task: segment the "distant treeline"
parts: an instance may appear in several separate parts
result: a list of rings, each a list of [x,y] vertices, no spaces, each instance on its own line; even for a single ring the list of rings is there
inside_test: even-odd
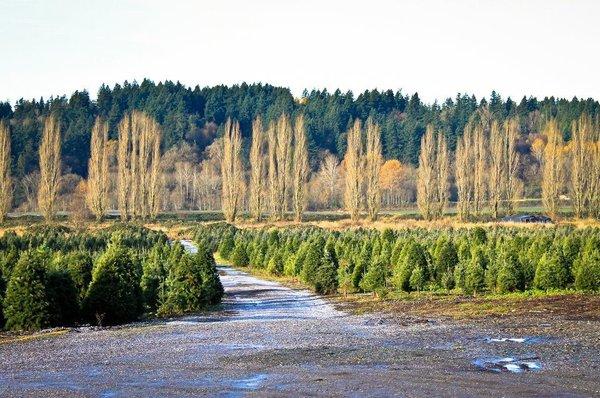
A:
[[[423,229],[399,230],[347,230],[342,232],[303,227],[284,229],[239,229],[227,224],[214,224],[197,228],[196,239],[199,243],[219,253],[221,257],[232,262],[234,266],[263,269],[274,275],[284,275],[298,278],[321,293],[373,292],[382,295],[395,291],[400,292],[445,290],[471,294],[502,293],[530,290],[574,289],[584,291],[600,291],[600,228],[574,229],[568,227],[531,229],[515,228],[487,228],[427,230]]]
[[[223,292],[212,253],[201,247],[197,254],[186,253],[180,243],[169,244],[165,234],[133,226],[117,226],[91,233],[79,233],[63,227],[31,227],[22,237],[10,232],[0,238],[0,326],[10,330],[33,330],[54,326],[68,326],[88,323],[100,325],[112,325],[136,320],[144,314],[166,316],[198,311],[220,302]]]
[[[222,133],[222,126],[228,117],[239,121],[245,148],[249,150],[252,121],[260,115],[266,123],[285,113],[292,115],[304,114],[311,165],[315,170],[326,150],[341,159],[345,152],[346,134],[356,117],[365,120],[370,116],[381,126],[383,153],[385,159],[397,159],[404,164],[417,165],[421,138],[429,124],[446,135],[450,150],[454,150],[457,142],[470,118],[479,108],[488,107],[493,118],[502,121],[509,117],[518,116],[520,134],[525,137],[540,132],[542,122],[554,116],[567,141],[571,124],[583,111],[595,120],[599,114],[599,103],[592,99],[523,98],[516,101],[493,92],[489,99],[478,99],[474,96],[460,94],[441,103],[427,104],[420,100],[418,93],[407,95],[401,92],[371,90],[360,94],[320,91],[305,92],[301,98],[294,98],[289,89],[260,84],[190,88],[170,81],[156,84],[145,79],[141,84],[127,82],[110,87],[104,85],[99,89],[96,101],[92,101],[87,91],[77,91],[70,96],[36,100],[19,100],[13,105],[0,102],[0,119],[9,119],[11,130],[13,176],[23,177],[38,169],[37,153],[45,117],[54,111],[60,117],[63,145],[63,172],[87,176],[91,130],[96,116],[101,116],[109,122],[109,138],[117,139],[117,125],[126,113],[136,109],[142,110],[158,121],[162,129],[162,152],[188,142],[199,153]],[[527,152],[530,148],[523,144],[519,150]]]

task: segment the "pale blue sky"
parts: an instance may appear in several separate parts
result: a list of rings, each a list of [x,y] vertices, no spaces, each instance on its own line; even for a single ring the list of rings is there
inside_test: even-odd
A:
[[[492,89],[518,100],[523,95],[600,98],[600,1],[587,0],[421,1],[268,0],[156,1],[132,0],[89,1],[81,0],[0,0],[0,99],[14,101],[18,99],[71,93],[77,89],[88,89],[94,98],[100,84],[139,80],[147,77],[155,81],[170,79],[194,86],[260,81],[290,87],[297,96],[307,87],[361,91],[372,88],[402,90],[406,93],[418,91],[425,100],[443,99],[460,91],[488,96]]]

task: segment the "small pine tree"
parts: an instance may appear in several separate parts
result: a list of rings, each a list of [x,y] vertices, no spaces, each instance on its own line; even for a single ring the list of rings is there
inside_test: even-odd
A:
[[[352,282],[352,272],[354,267],[350,260],[340,260],[338,267],[338,280],[339,288],[344,295],[347,295],[353,287]]]
[[[360,283],[368,267],[372,260],[372,245],[369,239],[363,245],[360,253],[355,263],[352,275],[352,284],[355,289],[360,289]]]
[[[496,287],[499,292],[502,293],[510,292],[523,289],[523,277],[519,261],[516,253],[515,253],[510,245],[505,245],[500,254],[499,261],[499,267],[497,276]]]
[[[67,270],[74,284],[77,291],[77,298],[79,305],[82,305],[87,290],[91,281],[93,264],[93,260],[89,253],[81,251],[74,251],[55,257],[53,264],[55,269],[62,269]]]
[[[581,257],[574,263],[575,275],[575,286],[577,290],[594,291],[600,291],[600,250],[596,249],[591,249],[583,252]]]
[[[327,244],[325,247],[323,260],[318,268],[316,280],[314,281],[315,291],[320,294],[333,294],[337,292],[338,284],[337,275],[338,263],[334,248],[332,244]]]
[[[215,305],[221,302],[224,293],[224,289],[218,274],[216,263],[213,255],[207,246],[203,245],[198,245],[196,256],[202,257],[201,265],[202,287],[203,288],[205,297],[210,305]]]
[[[51,326],[64,326],[74,324],[79,318],[80,308],[78,292],[74,282],[68,270],[54,268],[47,271],[47,278],[46,291],[49,304],[49,322]]]
[[[454,271],[454,269],[458,263],[458,254],[455,246],[447,237],[443,237],[436,243],[436,247],[433,254],[434,268],[434,274],[433,276],[436,282],[446,288],[453,288],[453,278],[449,278],[448,275],[451,275]],[[441,280],[445,278],[445,281]]]
[[[227,233],[221,241],[218,248],[219,255],[225,260],[229,260],[232,253],[235,247],[235,241],[233,233]]]
[[[46,290],[47,278],[46,265],[48,261],[48,254],[38,251],[27,251],[21,255],[11,275],[4,300],[4,315],[6,322],[5,327],[9,330],[23,330],[32,331],[47,327],[50,323],[50,306]]]
[[[487,259],[483,250],[479,248],[474,249],[470,260],[465,271],[464,291],[468,294],[475,294],[483,291],[485,284],[485,271],[487,267]]]
[[[231,255],[231,262],[234,267],[245,267],[249,266],[250,261],[247,253],[246,248],[244,243],[240,241],[241,242],[236,242],[236,244]]]
[[[421,267],[415,267],[412,271],[409,280],[409,286],[411,290],[420,291],[424,289],[425,285],[425,278],[423,270]]]
[[[129,251],[118,243],[113,243],[108,248],[96,261],[89,289],[84,302],[84,311],[90,320],[102,325],[109,324],[117,324],[135,320],[143,310],[143,299],[140,285],[141,273],[137,265]]]
[[[314,285],[316,278],[316,274],[320,266],[322,254],[320,247],[315,241],[309,245],[300,276],[303,281],[311,285]]]
[[[568,280],[568,276],[564,264],[564,257],[555,251],[553,252],[545,253],[538,263],[535,274],[534,285],[538,289],[543,290],[558,289],[566,287]]]
[[[270,259],[267,268],[267,272],[273,275],[280,276],[283,274],[284,263],[283,262],[282,255],[278,252],[276,252]]]
[[[366,292],[373,292],[377,295],[381,295],[385,291],[386,287],[386,278],[387,274],[385,265],[382,260],[377,260],[370,265],[362,280],[360,284],[361,289]]]
[[[392,280],[393,285],[400,290],[407,291],[411,291],[410,280],[411,276],[415,268],[420,268],[420,271],[423,275],[424,285],[428,279],[428,275],[427,271],[428,265],[428,259],[424,248],[419,244],[413,241],[411,241],[400,256],[400,262],[394,269]]]
[[[162,291],[167,275],[167,270],[165,266],[168,264],[165,252],[170,250],[161,244],[156,244],[152,249],[142,263],[142,269],[141,286],[144,302],[148,310],[155,311],[157,308],[162,295]]]

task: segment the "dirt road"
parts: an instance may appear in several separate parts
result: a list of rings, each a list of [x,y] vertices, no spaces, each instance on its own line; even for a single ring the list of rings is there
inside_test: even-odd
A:
[[[467,323],[376,315],[355,316],[339,311],[327,301],[308,292],[292,290],[273,282],[261,280],[229,268],[220,268],[226,295],[221,311],[173,320],[134,324],[110,329],[77,328],[61,336],[0,345],[0,396],[14,397],[33,396],[96,396],[103,397],[194,396],[203,395],[232,397],[245,396],[587,396],[600,395],[600,354],[597,323],[583,322],[570,330],[580,329],[586,333],[565,333],[562,323],[548,323],[544,320],[525,320],[517,325],[489,322]]]

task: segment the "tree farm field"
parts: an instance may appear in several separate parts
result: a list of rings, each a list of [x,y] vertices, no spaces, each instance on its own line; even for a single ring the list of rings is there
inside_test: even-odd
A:
[[[0,334],[2,396],[116,396],[249,395],[253,396],[310,395],[465,395],[476,394],[514,396],[545,394],[567,396],[593,396],[600,392],[596,375],[600,360],[600,302],[592,257],[599,234],[595,225],[523,225],[482,223],[462,224],[452,220],[397,222],[384,218],[370,226],[346,221],[236,223],[167,221],[129,223],[105,222],[11,225],[4,228],[0,237],[0,257],[3,275],[9,275],[2,306],[5,331]],[[562,256],[559,264],[546,252]],[[36,303],[25,299],[38,292]]]

